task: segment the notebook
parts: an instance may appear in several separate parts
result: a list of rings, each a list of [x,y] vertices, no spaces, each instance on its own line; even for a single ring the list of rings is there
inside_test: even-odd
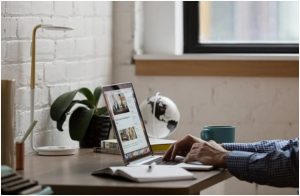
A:
[[[120,167],[111,167],[96,171],[91,174],[94,175],[104,175],[119,176],[135,182],[153,182],[162,181],[183,180],[190,180],[195,179],[195,178],[192,173],[189,172],[179,167],[172,167],[161,165],[141,165],[143,166],[127,167],[126,166]]]
[[[210,165],[204,165],[199,162],[190,164],[184,163],[180,163],[183,159],[182,157],[178,157],[175,162],[171,163],[167,163],[162,161],[162,155],[154,155],[152,150],[146,130],[139,107],[135,93],[132,83],[121,83],[103,87],[103,93],[105,102],[108,109],[109,113],[114,129],[120,149],[121,154],[125,165],[130,166],[149,164],[156,162],[156,164],[175,164],[179,167],[194,170],[208,170],[214,167]]]

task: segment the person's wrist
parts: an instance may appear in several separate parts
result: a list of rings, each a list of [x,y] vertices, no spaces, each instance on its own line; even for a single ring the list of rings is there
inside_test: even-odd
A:
[[[218,166],[223,168],[227,168],[226,160],[228,155],[230,154],[228,153],[230,152],[226,151],[221,153],[219,161],[220,161]]]

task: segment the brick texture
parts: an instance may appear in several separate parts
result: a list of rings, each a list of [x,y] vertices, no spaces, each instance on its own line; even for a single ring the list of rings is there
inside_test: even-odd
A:
[[[16,135],[23,134],[29,125],[30,115],[30,78],[31,56],[30,52],[32,31],[35,25],[42,24],[50,24],[60,26],[68,26],[75,29],[69,32],[45,30],[39,29],[37,33],[36,58],[35,117],[38,123],[34,131],[37,145],[79,145],[70,139],[68,131],[62,134],[57,131],[54,123],[50,118],[49,113],[51,104],[58,96],[67,91],[77,88],[85,86],[92,89],[105,84],[111,82],[111,72],[112,62],[111,57],[112,41],[112,2],[67,2],[39,1],[41,2],[1,1],[1,77],[7,79],[15,79],[17,87],[16,92]],[[26,146],[26,150],[31,151],[28,139]],[[67,129],[67,122],[65,125]]]

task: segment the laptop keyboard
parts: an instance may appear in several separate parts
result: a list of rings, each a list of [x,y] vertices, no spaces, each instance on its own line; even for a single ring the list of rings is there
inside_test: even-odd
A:
[[[158,165],[175,165],[181,163],[178,161],[163,161],[163,157],[158,157],[158,158],[145,163],[142,165],[149,165],[153,163],[156,163]]]

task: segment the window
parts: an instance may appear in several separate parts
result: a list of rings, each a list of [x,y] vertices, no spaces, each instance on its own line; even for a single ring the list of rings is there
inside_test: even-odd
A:
[[[184,2],[184,52],[187,53],[298,53],[299,49],[299,20],[298,1],[205,1],[201,2]]]

